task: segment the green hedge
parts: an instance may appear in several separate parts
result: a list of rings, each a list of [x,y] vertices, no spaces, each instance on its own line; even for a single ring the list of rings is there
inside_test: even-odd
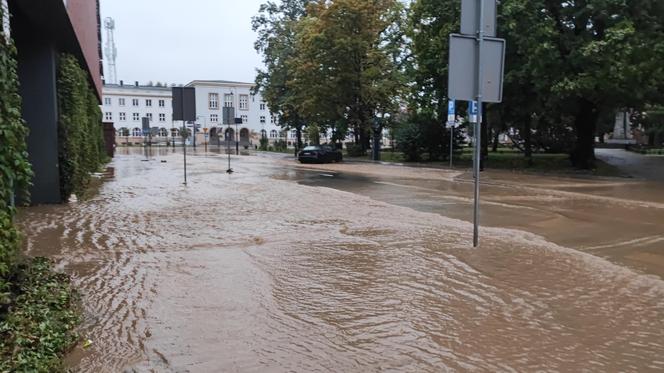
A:
[[[63,371],[61,364],[61,357],[78,339],[75,329],[80,319],[80,313],[76,305],[79,299],[78,294],[71,288],[69,276],[51,271],[52,265],[46,258],[36,258],[17,266],[13,287],[16,294],[9,314],[4,319],[0,319],[0,372],[52,372]]]
[[[18,232],[13,225],[13,218],[15,214],[13,203],[15,192],[23,194],[21,199],[25,201],[28,197],[27,188],[31,179],[31,169],[28,159],[26,141],[27,129],[21,118],[21,101],[18,90],[17,63],[15,59],[15,48],[8,36],[4,34],[0,27],[0,192],[0,315],[5,311],[10,301],[10,286],[8,278],[14,266],[19,238]],[[4,19],[2,7],[0,5],[0,20]]]
[[[79,196],[85,190],[90,179],[90,174],[99,170],[102,164],[106,162],[103,134],[101,111],[96,97],[88,81],[86,71],[80,67],[76,58],[67,54],[61,54],[58,72],[58,92],[59,118],[58,132],[59,142],[60,185],[62,198],[65,202],[73,192]]]

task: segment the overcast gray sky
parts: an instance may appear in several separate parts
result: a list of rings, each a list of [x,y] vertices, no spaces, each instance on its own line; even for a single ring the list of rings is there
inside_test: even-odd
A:
[[[251,17],[257,14],[259,7],[265,0],[101,0],[101,18],[112,17],[116,22],[115,39],[118,55],[116,62],[118,77],[126,82],[139,81],[143,84],[149,82],[185,83],[197,79],[215,79],[253,82],[256,68],[261,66],[261,58],[252,47],[257,35],[251,30]],[[106,32],[102,25],[103,48],[106,42]]]

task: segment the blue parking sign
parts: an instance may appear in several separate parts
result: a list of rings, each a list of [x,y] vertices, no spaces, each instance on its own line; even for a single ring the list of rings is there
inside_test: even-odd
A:
[[[449,100],[448,103],[448,124],[453,124],[456,120],[455,105],[455,101],[453,100]]]
[[[469,121],[472,123],[477,123],[478,106],[476,101],[470,101],[469,104]]]

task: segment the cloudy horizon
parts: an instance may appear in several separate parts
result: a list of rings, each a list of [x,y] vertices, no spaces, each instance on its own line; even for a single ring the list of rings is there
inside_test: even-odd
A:
[[[254,82],[256,68],[262,67],[261,58],[254,49],[256,35],[251,28],[251,17],[258,14],[259,6],[267,0],[232,1],[228,0],[195,0],[188,2],[173,0],[101,0],[102,36],[102,50],[106,45],[106,31],[103,27],[103,18],[110,17],[114,19],[116,27],[114,37],[118,55],[116,61],[117,79],[126,83],[138,81],[142,84],[161,82],[171,84],[185,84],[193,80],[224,80]],[[104,54],[104,71],[108,77],[108,65]]]

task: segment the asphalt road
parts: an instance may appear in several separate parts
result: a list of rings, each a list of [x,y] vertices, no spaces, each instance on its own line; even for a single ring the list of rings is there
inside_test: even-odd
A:
[[[623,149],[596,149],[596,157],[608,163],[617,167],[622,171],[631,176],[642,179],[664,182],[664,156],[658,156],[644,155],[627,151]]]

